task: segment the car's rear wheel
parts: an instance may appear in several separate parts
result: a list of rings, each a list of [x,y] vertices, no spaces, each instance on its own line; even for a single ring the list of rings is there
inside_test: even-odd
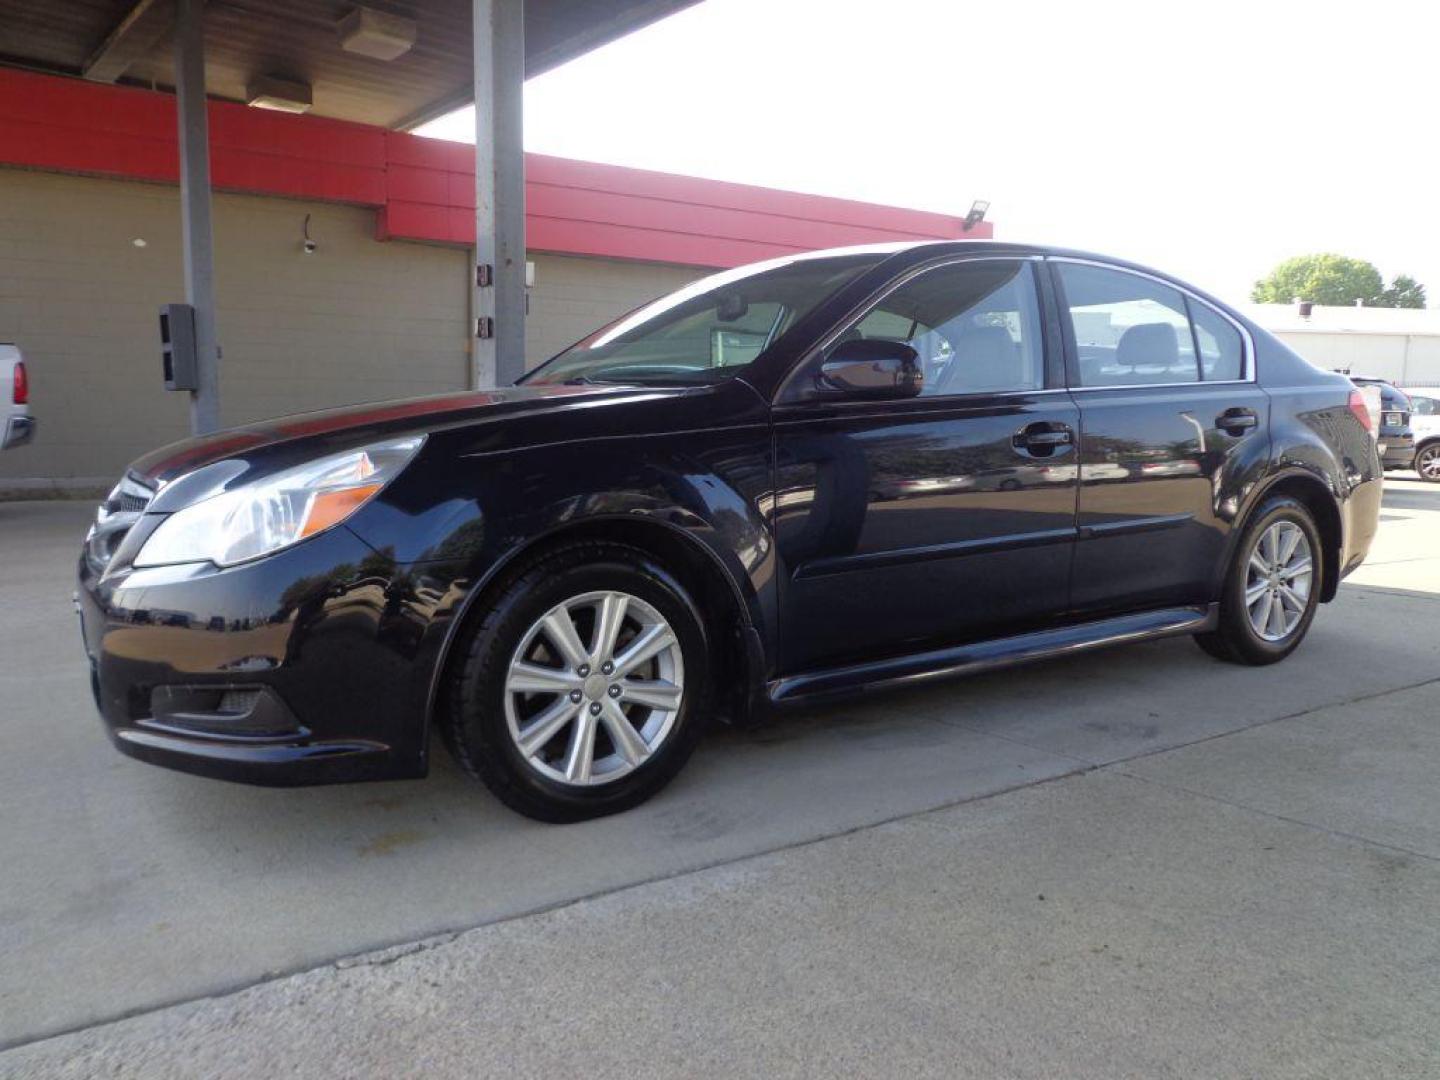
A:
[[[653,795],[680,770],[698,740],[707,712],[708,655],[701,619],[685,588],[644,552],[624,545],[603,543],[569,546],[536,562],[508,584],[462,642],[463,656],[452,674],[449,699],[450,742],[459,762],[513,809],[536,819],[559,822],[582,820],[624,810]]]
[[[1300,644],[1313,619],[1322,589],[1323,564],[1321,540],[1311,512],[1299,501],[1282,496],[1269,499],[1254,515],[1241,537],[1224,585],[1217,629],[1197,636],[1196,641],[1209,654],[1228,661],[1252,665],[1270,664],[1285,658]]]
[[[1414,468],[1422,480],[1434,483],[1440,483],[1440,442],[1434,442],[1421,447],[1415,457]]]

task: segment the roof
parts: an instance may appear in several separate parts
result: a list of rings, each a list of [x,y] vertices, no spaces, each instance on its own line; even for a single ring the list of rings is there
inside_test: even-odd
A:
[[[1297,333],[1440,336],[1440,308],[1418,309],[1313,305],[1309,319],[1301,316],[1297,304],[1249,304],[1241,308],[1254,322],[1273,333]]]
[[[469,102],[472,91],[471,0],[365,0],[367,6],[414,17],[417,42],[403,55],[387,63],[342,50],[337,23],[357,6],[354,0],[246,0],[242,3],[211,3],[205,9],[207,88],[211,96],[244,102],[250,80],[264,75],[309,83],[313,91],[312,114],[394,128],[409,128]],[[168,88],[174,83],[171,59],[175,0],[0,0],[0,64],[105,82]],[[693,0],[525,0],[526,77],[533,76],[697,2]]]
[[[526,154],[526,243],[530,250],[711,267],[728,267],[808,250],[887,241],[923,241],[992,235],[987,222],[966,233],[960,217],[650,171]],[[379,238],[472,245],[475,237],[475,154],[471,146],[324,118],[282,114],[211,101],[212,184],[220,190],[328,201],[376,208]],[[0,69],[0,164],[44,170],[173,183],[179,173],[173,98],[165,94]]]

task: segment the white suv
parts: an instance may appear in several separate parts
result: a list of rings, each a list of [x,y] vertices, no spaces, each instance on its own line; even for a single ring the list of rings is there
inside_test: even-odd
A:
[[[0,343],[0,422],[0,449],[7,449],[27,443],[33,438],[35,422],[29,408],[28,380],[25,364],[19,348],[15,344]]]
[[[1416,453],[1413,467],[1425,481],[1440,483],[1440,387],[1424,387],[1403,390],[1412,402],[1411,423]]]

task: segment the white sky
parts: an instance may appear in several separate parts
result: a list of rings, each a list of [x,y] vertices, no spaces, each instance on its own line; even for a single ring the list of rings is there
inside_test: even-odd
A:
[[[542,153],[959,214],[976,198],[990,199],[997,238],[1077,246],[1146,262],[1238,302],[1275,263],[1290,255],[1329,250],[1374,261],[1387,279],[1407,272],[1427,285],[1431,307],[1440,303],[1440,5],[1430,0],[1207,0],[1203,3],[1009,0],[708,0],[528,83],[525,98],[525,148]],[[474,141],[469,109],[431,124],[423,133]]]

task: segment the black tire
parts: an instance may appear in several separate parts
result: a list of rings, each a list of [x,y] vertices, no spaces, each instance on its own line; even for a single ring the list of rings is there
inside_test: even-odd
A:
[[[619,812],[641,803],[664,787],[686,763],[707,725],[711,708],[709,647],[697,607],[680,582],[646,552],[628,545],[587,541],[551,551],[522,569],[462,634],[450,673],[444,719],[452,752],[464,770],[481,781],[506,805],[530,818],[555,823],[576,822]],[[529,764],[511,736],[505,713],[505,685],[511,659],[529,629],[557,604],[590,591],[622,591],[651,605],[668,622],[680,646],[685,672],[684,694],[670,730],[656,750],[630,772],[614,781],[581,787],[547,777]]]
[[[1291,654],[1304,638],[1312,622],[1325,585],[1321,538],[1311,513],[1303,503],[1287,496],[1273,496],[1259,506],[1247,524],[1234,552],[1223,587],[1217,628],[1213,631],[1194,635],[1195,642],[1211,656],[1224,661],[1254,666],[1276,663]],[[1303,531],[1312,556],[1311,583],[1304,610],[1296,625],[1279,641],[1266,640],[1253,627],[1245,602],[1249,560],[1259,537],[1279,521],[1290,521]]]
[[[1440,441],[1426,443],[1417,451],[1413,464],[1414,469],[1425,482],[1440,483]]]

